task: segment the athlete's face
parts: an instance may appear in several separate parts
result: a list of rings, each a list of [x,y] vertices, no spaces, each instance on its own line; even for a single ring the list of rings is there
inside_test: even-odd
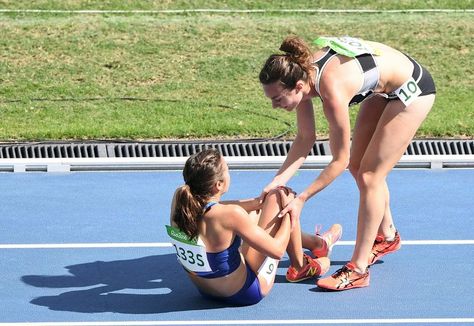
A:
[[[228,166],[226,162],[222,156],[221,160],[223,161],[221,161],[223,172],[223,181],[222,179],[223,185],[223,191],[221,192],[225,193],[227,192],[230,186],[230,175]]]
[[[280,82],[275,82],[267,85],[262,85],[265,96],[271,100],[273,108],[281,108],[290,111],[294,110],[302,100],[302,86],[299,81],[294,89],[287,89],[283,87]]]

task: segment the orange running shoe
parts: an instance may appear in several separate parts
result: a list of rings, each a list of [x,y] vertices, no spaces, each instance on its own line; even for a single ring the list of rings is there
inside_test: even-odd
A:
[[[329,257],[331,253],[333,247],[336,242],[341,239],[342,233],[342,226],[339,224],[334,224],[323,234],[320,236],[318,230],[315,235],[323,239],[323,247],[319,249],[313,249],[312,252],[316,258],[321,257]]]
[[[345,290],[354,288],[365,287],[369,285],[370,280],[370,276],[368,268],[366,269],[365,273],[359,273],[355,271],[355,267],[353,263],[350,262],[330,276],[322,279],[319,279],[316,283],[318,287],[330,290],[337,291]]]
[[[320,276],[324,274],[328,271],[330,266],[330,262],[329,258],[325,257],[320,258],[316,259],[311,258],[308,254],[304,254],[304,259],[303,257],[305,263],[302,269],[298,271],[292,266],[289,267],[286,274],[286,279],[290,282],[297,282],[302,281],[308,279],[312,277],[316,277]]]
[[[373,264],[379,259],[385,255],[396,251],[400,249],[401,245],[401,239],[398,231],[396,231],[394,240],[390,241],[385,240],[385,238],[381,235],[377,235],[373,245],[371,253],[369,257],[369,265]]]

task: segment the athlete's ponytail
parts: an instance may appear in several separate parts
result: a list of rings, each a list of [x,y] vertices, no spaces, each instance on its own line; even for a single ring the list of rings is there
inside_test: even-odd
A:
[[[282,50],[286,54],[274,54],[269,57],[263,67],[259,75],[260,82],[265,85],[267,85],[279,81],[286,89],[293,89],[296,85],[297,81],[302,80],[306,82],[312,76],[314,69],[311,64],[312,58],[312,54],[307,44],[300,38],[296,36],[288,36],[283,42],[280,47],[281,52]]]
[[[180,230],[187,234],[190,239],[195,239],[198,235],[198,219],[202,216],[204,207],[207,202],[214,194],[214,187],[217,182],[224,180],[224,172],[222,164],[222,155],[216,150],[212,149],[208,149],[195,154],[189,157],[186,162],[183,172],[183,176],[185,184],[177,189],[175,196],[175,208],[172,214],[172,219],[176,224]]]
[[[191,239],[195,239],[198,233],[197,217],[201,215],[203,207],[201,203],[194,197],[188,185],[183,185],[176,190],[175,197],[175,209],[172,215],[172,220],[176,223],[177,227],[187,235]]]

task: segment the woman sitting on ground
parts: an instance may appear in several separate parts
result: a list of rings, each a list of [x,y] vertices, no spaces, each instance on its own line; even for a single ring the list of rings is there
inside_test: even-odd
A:
[[[221,201],[221,196],[229,190],[230,180],[228,166],[219,152],[210,148],[193,155],[187,160],[183,172],[185,184],[177,189],[173,198],[170,222],[168,232],[176,248],[178,259],[201,294],[205,297],[236,305],[248,305],[257,303],[271,291],[279,261],[288,249],[291,264],[286,277],[291,281],[298,281],[326,273],[329,268],[330,262],[327,256],[315,259],[304,253],[301,243],[301,229],[299,224],[292,227],[289,215],[278,218],[279,211],[294,198],[294,192],[286,187],[279,187],[269,192],[262,202],[257,198],[234,201]],[[317,235],[303,235],[304,241],[311,250],[328,252],[333,243]],[[293,245],[289,238],[299,239],[299,245]],[[340,231],[340,226],[332,227]]]

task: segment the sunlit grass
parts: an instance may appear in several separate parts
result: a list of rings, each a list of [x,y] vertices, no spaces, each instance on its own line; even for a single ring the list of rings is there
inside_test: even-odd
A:
[[[285,35],[297,34],[310,41],[319,35],[351,35],[387,43],[413,56],[432,72],[438,88],[438,98],[432,111],[418,133],[418,137],[472,137],[474,133],[474,117],[472,103],[474,98],[473,49],[474,22],[472,13],[350,14],[258,14],[113,15],[19,14],[0,14],[0,47],[2,55],[0,68],[0,140],[132,138],[138,139],[201,138],[266,138],[284,133],[288,137],[294,136],[294,114],[271,109],[261,90],[257,77],[261,66],[268,55],[276,51]],[[184,2],[123,2],[66,1],[62,2],[34,1],[29,8],[92,8],[149,9],[185,8]],[[326,138],[327,125],[321,113],[320,104],[315,100],[317,115],[317,133]],[[241,8],[246,1],[207,2],[214,8],[225,2],[228,7]],[[0,1],[3,7],[26,7],[25,2]],[[468,2],[438,2],[459,9]],[[369,1],[350,1],[364,7],[370,7]],[[308,2],[296,1],[290,6],[296,8]],[[334,7],[337,2],[327,0],[328,7]],[[354,119],[358,108],[353,108],[351,114]],[[264,8],[266,2],[254,2]],[[386,7],[392,7],[392,2],[385,2]]]

